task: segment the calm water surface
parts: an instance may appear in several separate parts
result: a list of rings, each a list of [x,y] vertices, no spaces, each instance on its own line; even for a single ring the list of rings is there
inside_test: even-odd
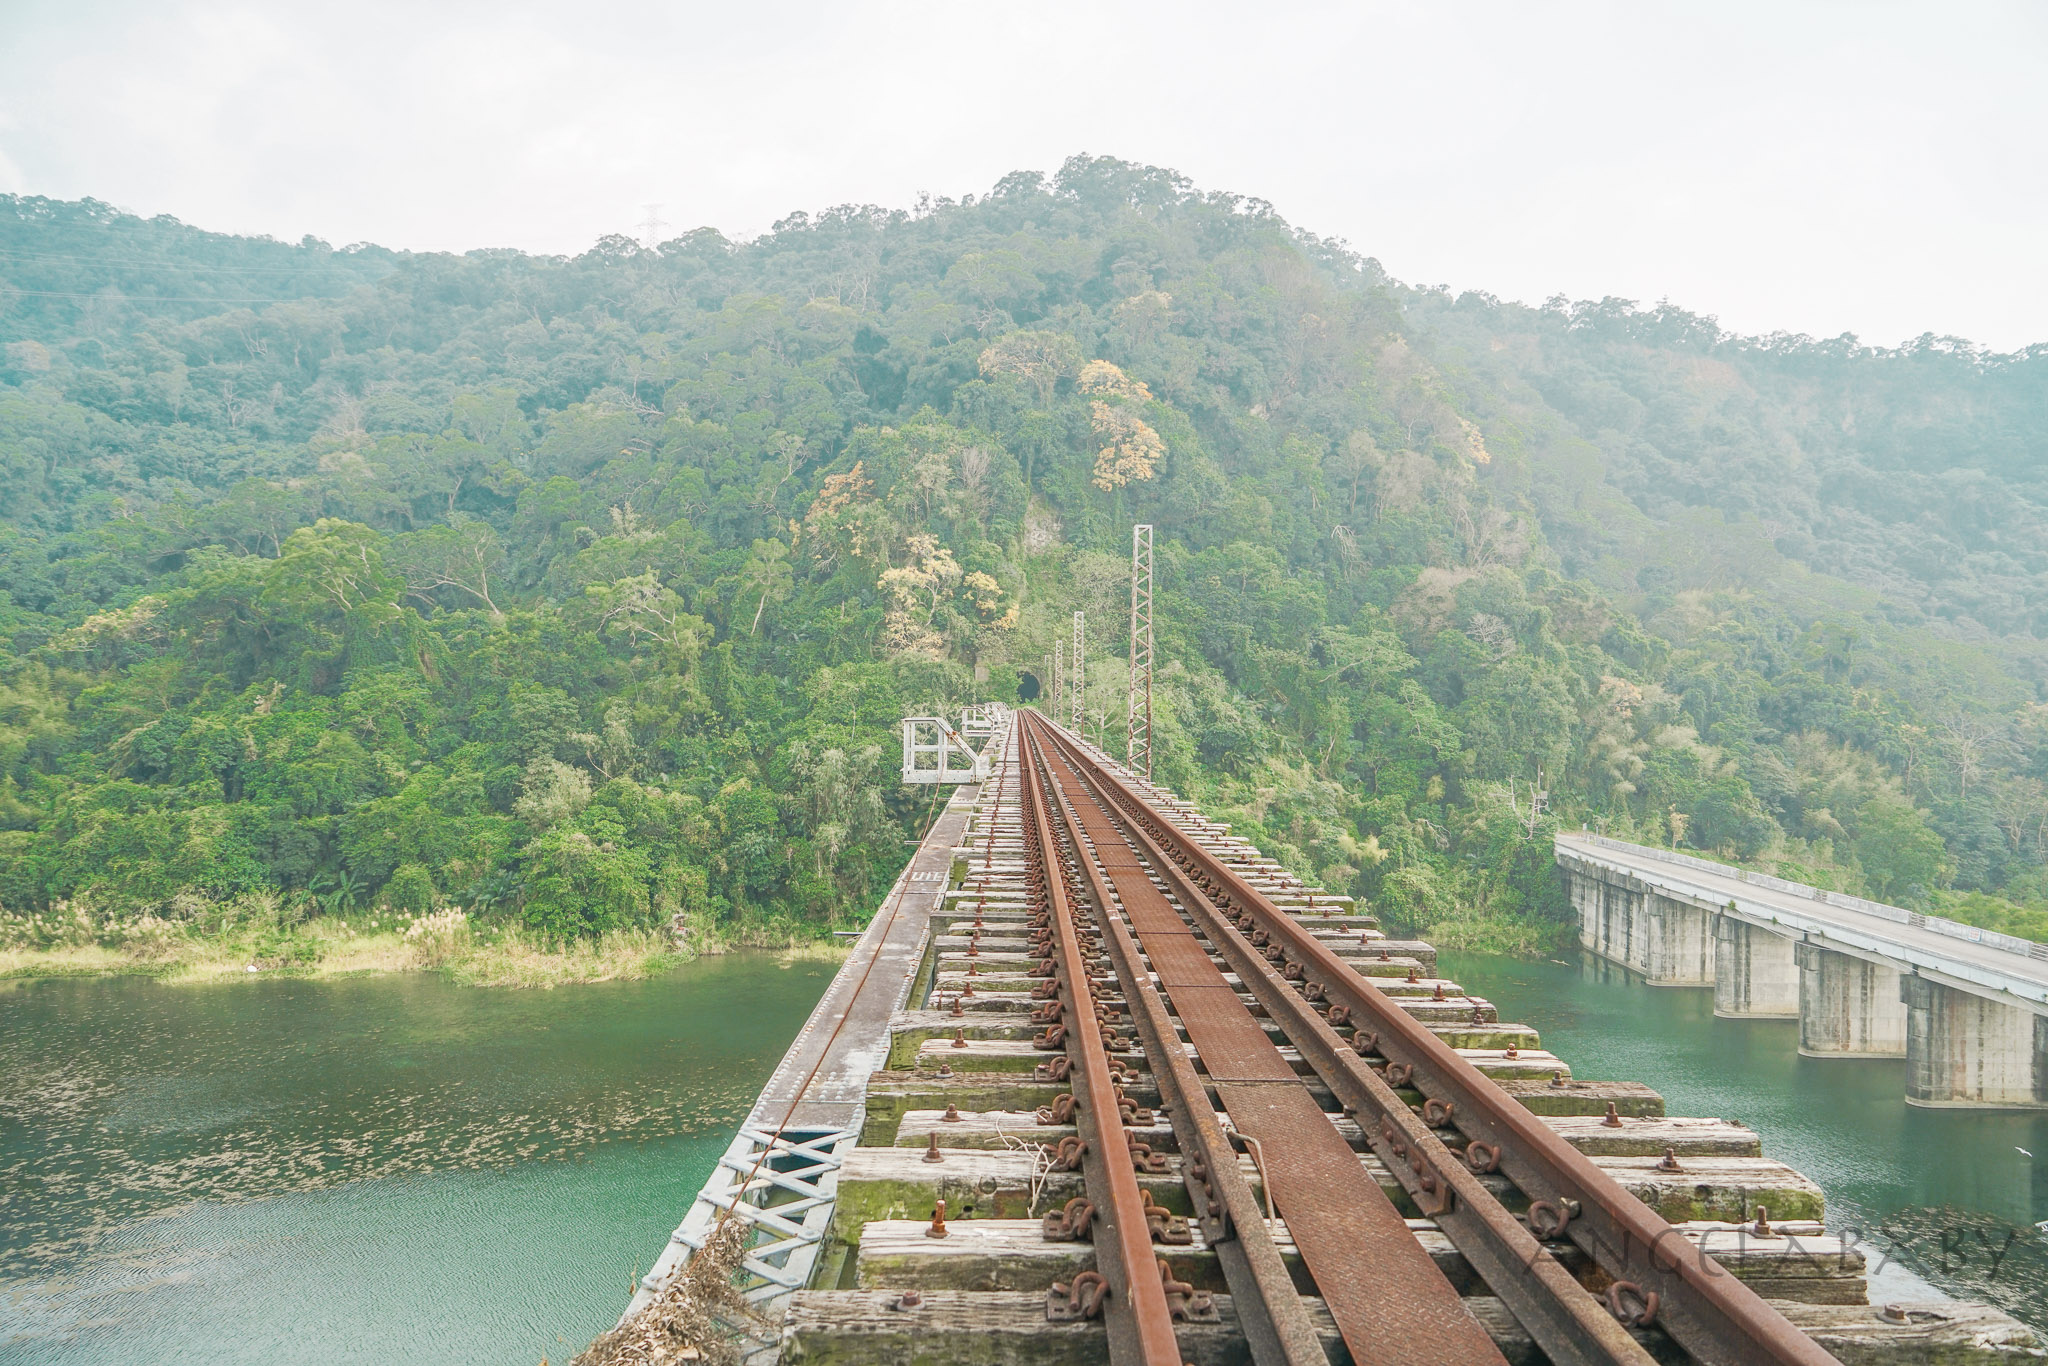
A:
[[[0,982],[0,1361],[11,1363],[524,1363],[565,1361],[624,1307],[631,1278],[660,1248],[832,974],[834,965],[743,955],[701,960],[655,980],[528,992],[462,988],[425,977],[168,987],[134,979]]]
[[[421,977],[171,988],[134,980],[0,982],[0,1360],[9,1363],[524,1363],[563,1362],[616,1315],[829,978],[831,965],[742,956],[702,961],[657,980],[535,992],[464,989]],[[1714,1020],[1709,992],[1646,988],[1594,963],[1530,962],[1445,953],[1446,972],[1535,1026],[1580,1076],[1650,1080],[1675,1112],[1736,1118],[1761,1131],[1767,1150],[1823,1184],[1836,1229],[1854,1229],[1941,1285],[2048,1322],[2048,1247],[2030,1225],[2048,1217],[2048,1181],[2030,1153],[2048,1155],[2048,1116],[1927,1111],[1903,1105],[1898,1063],[1799,1059],[1792,1024]]]
[[[1663,1093],[1670,1113],[1735,1119],[1760,1132],[1765,1154],[1793,1166],[1820,1184],[1828,1198],[1830,1231],[1856,1231],[1874,1263],[1887,1256],[1954,1294],[1996,1302],[2040,1328],[2048,1329],[2048,1239],[2034,1225],[2048,1216],[2048,1112],[1931,1110],[1903,1103],[1903,1060],[1818,1060],[1797,1055],[1797,1022],[1716,1019],[1710,989],[1652,988],[1595,959],[1525,961],[1445,951],[1444,975],[1499,1003],[1504,1017],[1530,1023],[1579,1078],[1641,1080]]]

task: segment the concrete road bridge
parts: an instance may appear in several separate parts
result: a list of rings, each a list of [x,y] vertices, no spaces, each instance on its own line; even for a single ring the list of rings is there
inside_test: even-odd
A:
[[[1698,858],[1585,833],[1564,833],[1554,842],[1586,948],[1641,975],[1650,986],[1713,987],[1717,1016],[1797,1019],[1800,1052],[1811,1057],[1901,1057],[1906,1101],[1923,1106],[2048,1107],[2048,946]]]

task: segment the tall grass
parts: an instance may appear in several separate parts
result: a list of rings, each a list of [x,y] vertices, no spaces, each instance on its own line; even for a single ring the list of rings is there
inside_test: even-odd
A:
[[[287,976],[309,978],[435,970],[464,985],[545,988],[575,983],[640,978],[665,970],[690,956],[655,930],[613,930],[599,939],[552,943],[517,926],[479,931],[461,910],[449,908],[419,918],[373,911],[357,916],[295,920],[272,898],[257,903],[224,905],[178,920],[104,921],[80,907],[37,918],[0,917],[0,978],[129,974],[154,976],[165,983],[187,985]],[[788,936],[776,935],[777,945],[803,953]]]
[[[657,973],[684,959],[667,937],[650,930],[611,930],[596,940],[578,940],[555,946],[526,931],[510,927],[492,942],[480,943],[465,956],[447,965],[452,979],[467,985],[550,989],[565,984],[642,978]]]

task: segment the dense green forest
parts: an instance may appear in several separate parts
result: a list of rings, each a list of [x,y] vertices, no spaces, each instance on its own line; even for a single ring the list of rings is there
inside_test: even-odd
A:
[[[1548,841],[1560,824],[1697,849],[2038,936],[2048,930],[2048,346],[2001,356],[1933,336],[1892,351],[1840,339],[1738,337],[1676,307],[1555,300],[1539,309],[1396,283],[1373,261],[1287,225],[1267,206],[1117,160],[1074,158],[1053,178],[1017,173],[982,198],[793,215],[750,243],[703,229],[653,247],[611,237],[575,259],[486,250],[455,256],[228,237],[87,203],[0,197],[0,898],[17,940],[49,925],[201,922],[211,907],[260,893],[282,918],[455,906],[558,938],[681,920],[707,929],[859,923],[899,868],[931,798],[895,779],[898,716],[1028,690],[1074,607],[1088,611],[1090,729],[1121,749],[1129,524],[1158,526],[1158,775],[1297,868],[1449,938],[1545,943],[1562,911]]]

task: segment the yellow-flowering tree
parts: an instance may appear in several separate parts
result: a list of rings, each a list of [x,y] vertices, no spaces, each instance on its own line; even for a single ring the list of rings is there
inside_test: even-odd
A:
[[[1091,407],[1091,424],[1101,445],[1096,456],[1092,484],[1109,492],[1131,483],[1151,480],[1166,450],[1163,441],[1132,407],[1151,400],[1151,393],[1143,382],[1127,375],[1112,362],[1097,359],[1083,368],[1078,379],[1079,388],[1094,397]]]

